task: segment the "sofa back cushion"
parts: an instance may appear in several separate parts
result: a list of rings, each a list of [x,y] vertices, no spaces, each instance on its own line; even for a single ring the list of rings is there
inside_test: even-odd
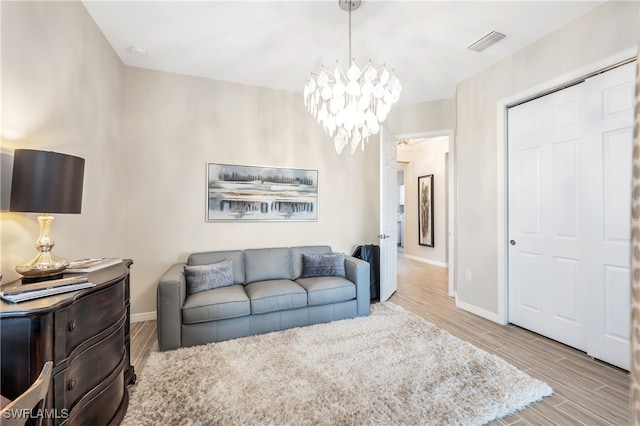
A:
[[[330,246],[301,246],[291,248],[292,269],[293,279],[295,280],[301,277],[302,273],[302,255],[322,255],[331,254],[332,250]]]
[[[247,249],[244,253],[246,284],[258,281],[262,281],[282,279],[291,279],[291,267],[290,263],[291,257],[289,248],[268,248],[264,249]]]
[[[199,265],[211,264],[223,261],[227,259],[231,260],[233,272],[233,284],[245,284],[244,257],[243,251],[236,250],[234,251],[219,251],[195,253],[190,255],[186,264],[190,266]]]

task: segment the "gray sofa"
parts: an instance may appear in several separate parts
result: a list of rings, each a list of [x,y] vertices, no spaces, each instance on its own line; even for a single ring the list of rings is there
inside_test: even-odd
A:
[[[349,256],[344,256],[344,278],[335,275],[304,277],[310,274],[310,263],[314,259],[331,257],[332,249],[328,246],[305,246],[303,247],[256,249],[195,253],[190,255],[187,263],[176,263],[160,278],[157,289],[157,322],[159,347],[162,351],[318,323],[369,315],[370,302],[369,283],[369,263]],[[223,286],[188,295],[185,266],[208,265],[231,260],[230,282]]]

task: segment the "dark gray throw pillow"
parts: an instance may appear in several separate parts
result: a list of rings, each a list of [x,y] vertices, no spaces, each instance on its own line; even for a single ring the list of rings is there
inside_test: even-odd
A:
[[[305,278],[327,276],[334,276],[345,277],[345,257],[344,253],[333,253],[335,254],[321,255],[308,255],[302,254],[302,273],[301,277]]]
[[[186,282],[186,293],[189,295],[215,288],[233,285],[234,281],[232,262],[229,258],[220,262],[204,265],[184,266]]]

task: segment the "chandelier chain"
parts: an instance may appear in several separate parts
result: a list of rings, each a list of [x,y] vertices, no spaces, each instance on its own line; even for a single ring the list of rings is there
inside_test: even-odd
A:
[[[347,64],[351,64],[353,60],[352,53],[352,25],[351,20],[352,4],[351,0],[349,0],[349,29],[348,27],[349,32],[348,37],[349,35],[349,55],[348,59]]]

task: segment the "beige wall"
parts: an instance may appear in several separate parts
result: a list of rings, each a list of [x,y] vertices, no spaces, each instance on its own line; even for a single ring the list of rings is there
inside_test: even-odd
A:
[[[2,113],[1,148],[12,153],[17,148],[51,150],[79,156],[86,159],[82,215],[57,215],[51,231],[56,244],[54,253],[67,258],[79,258],[93,256],[121,256],[124,224],[125,177],[122,173],[124,158],[121,118],[122,105],[123,66],[80,2],[1,2],[1,38],[2,42],[1,97]],[[0,216],[3,282],[18,278],[14,266],[36,256],[34,244],[39,232],[36,214],[2,212]]]
[[[378,142],[373,138],[364,152],[336,154],[332,143],[308,113],[299,94],[131,68],[123,66],[80,2],[2,2],[2,149],[12,150],[18,148],[49,149],[86,158],[83,210],[82,215],[57,215],[52,234],[57,242],[54,252],[68,258],[103,256],[132,258],[132,313],[138,314],[156,311],[155,289],[158,278],[173,263],[184,260],[193,251],[326,243],[349,254],[357,244],[376,242],[378,223]],[[319,173],[319,220],[315,222],[241,223],[205,223],[205,162],[212,162],[317,169]],[[7,281],[18,277],[13,266],[35,255],[33,243],[39,234],[35,214],[3,213],[2,218],[2,271]]]
[[[357,244],[377,242],[378,226],[378,142],[372,139],[363,152],[336,154],[332,143],[305,108],[299,94],[128,67],[126,71],[124,125],[127,149],[125,173],[128,177],[126,213],[126,234],[124,254],[135,259],[132,294],[134,312],[155,311],[155,282],[172,263],[185,260],[189,253],[199,251],[314,244],[329,244],[336,250],[350,254]],[[319,173],[319,220],[315,222],[205,222],[205,166],[207,162],[316,169]]]
[[[498,230],[505,225],[498,222],[497,204],[499,175],[498,171],[497,132],[497,106],[499,101],[600,61],[618,53],[637,46],[638,32],[638,2],[611,1],[493,66],[458,85],[456,99],[456,116],[457,122],[455,151],[457,176],[457,256],[456,260],[457,292],[460,301],[487,313],[498,314]],[[472,272],[473,281],[469,282],[463,280],[465,270]]]
[[[435,131],[455,129],[455,99],[442,99],[410,105],[394,106],[387,119],[385,126],[395,135],[407,135]]]
[[[449,151],[449,137],[436,137],[429,141],[413,146],[398,146],[398,160],[407,163],[404,169],[405,197],[404,217],[405,221],[405,238],[404,251],[406,255],[412,256],[440,266],[447,264],[447,239],[446,228],[447,216],[447,201],[446,192],[447,188],[446,155]],[[418,242],[418,190],[417,181],[419,176],[429,175],[434,174],[434,247],[421,246]]]

